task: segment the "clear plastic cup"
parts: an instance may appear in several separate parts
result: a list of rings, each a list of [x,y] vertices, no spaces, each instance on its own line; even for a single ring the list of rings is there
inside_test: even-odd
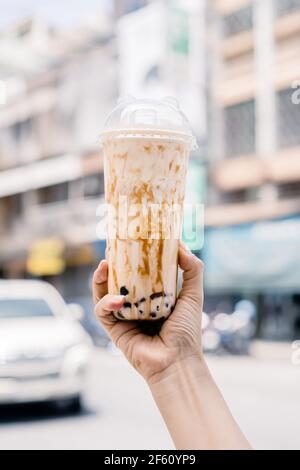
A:
[[[196,147],[196,142],[187,119],[180,110],[177,102],[172,98],[167,98],[161,101],[129,99],[121,101],[108,117],[105,128],[101,135],[104,154],[105,192],[108,209],[107,257],[109,267],[108,289],[110,294],[121,294],[126,296],[124,307],[113,314],[120,320],[156,320],[168,317],[172,312],[176,303],[178,266],[178,248],[181,235],[186,176],[190,151]]]

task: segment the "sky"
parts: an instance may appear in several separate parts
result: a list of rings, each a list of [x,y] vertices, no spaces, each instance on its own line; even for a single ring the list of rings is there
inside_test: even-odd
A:
[[[102,10],[102,9],[109,10],[112,4],[112,0],[0,0],[0,30],[10,25],[16,21],[34,14],[46,19],[52,24],[59,27],[68,27],[73,26],[80,22],[82,19]]]

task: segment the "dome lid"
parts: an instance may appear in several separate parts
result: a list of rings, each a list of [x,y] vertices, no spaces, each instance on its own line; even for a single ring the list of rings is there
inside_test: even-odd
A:
[[[168,97],[161,100],[139,99],[132,97],[120,99],[117,105],[109,115],[106,121],[102,135],[102,140],[111,135],[119,135],[123,137],[136,136],[146,136],[151,138],[151,135],[156,138],[176,138],[188,142],[193,149],[197,148],[196,140],[190,125],[186,117],[180,109],[178,102],[175,98]]]

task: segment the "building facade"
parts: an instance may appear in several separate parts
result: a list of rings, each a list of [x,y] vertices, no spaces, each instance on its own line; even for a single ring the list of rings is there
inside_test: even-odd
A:
[[[0,272],[3,277],[35,277],[46,278],[58,287],[66,299],[90,297],[90,275],[97,261],[103,255],[104,243],[97,237],[97,228],[102,219],[96,210],[104,199],[103,164],[99,142],[99,133],[106,116],[116,101],[118,93],[116,46],[112,32],[84,28],[70,32],[54,33],[34,20],[25,22],[2,34],[0,38],[0,80],[6,84],[6,100],[0,107]]]
[[[300,81],[300,0],[216,0],[209,3],[210,65],[209,160],[210,189],[207,200],[206,226],[207,290],[214,294],[218,293],[232,303],[236,299],[247,297],[255,301],[260,314],[261,334],[270,337],[290,337],[295,325],[299,327],[299,314],[300,270],[299,266],[300,232],[300,107],[298,99]]]

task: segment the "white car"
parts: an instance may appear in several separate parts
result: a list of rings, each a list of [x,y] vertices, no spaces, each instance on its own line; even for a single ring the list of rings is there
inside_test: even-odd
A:
[[[50,284],[38,281],[20,280],[0,280],[0,404],[51,401],[61,405],[79,409],[81,397],[84,391],[86,374],[92,349],[92,341],[78,321],[82,313],[80,305],[66,305],[59,293]]]

